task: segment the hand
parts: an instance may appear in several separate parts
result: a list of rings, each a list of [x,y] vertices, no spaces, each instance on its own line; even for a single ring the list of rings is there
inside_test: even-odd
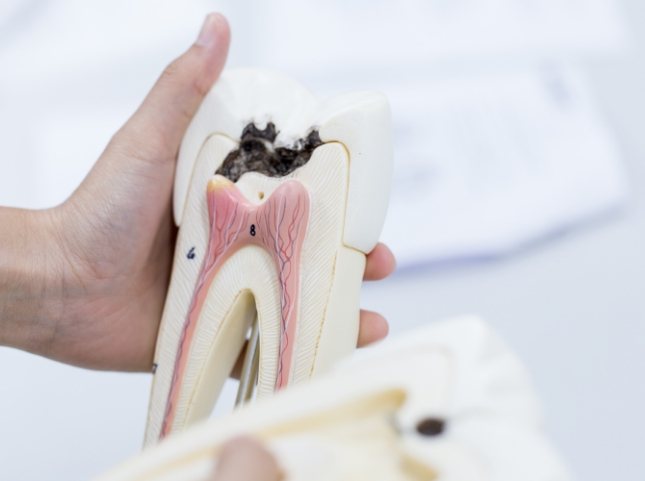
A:
[[[211,14],[207,18],[196,42],[181,56],[169,65],[137,111],[115,135],[85,180],[65,203],[53,209],[36,212],[0,209],[0,220],[3,224],[28,220],[34,227],[26,236],[33,247],[20,246],[27,255],[46,247],[47,255],[40,258],[16,280],[2,280],[3,266],[0,260],[0,325],[0,342],[18,347],[65,362],[91,368],[125,370],[150,370],[158,329],[170,276],[176,231],[171,214],[173,179],[178,148],[187,127],[203,98],[222,71],[226,59],[230,37],[228,24],[222,15]],[[365,278],[369,280],[383,279],[394,270],[394,257],[385,246],[379,244],[367,258]],[[367,344],[385,337],[388,323],[378,313],[362,311],[358,345]],[[2,289],[15,289],[16,284],[28,292],[3,294]],[[12,244],[0,233],[0,259],[4,255],[2,243]]]

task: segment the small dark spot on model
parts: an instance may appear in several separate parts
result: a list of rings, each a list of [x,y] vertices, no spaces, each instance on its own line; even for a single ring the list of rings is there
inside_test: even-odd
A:
[[[194,259],[196,255],[195,252],[195,247],[191,247],[187,254],[187,258],[192,260],[193,259]]]
[[[423,436],[436,436],[440,435],[445,431],[445,427],[446,423],[444,419],[436,418],[429,417],[421,420],[417,423],[416,428],[417,433]]]
[[[157,363],[153,363],[152,368],[152,374],[155,374],[157,370],[158,366],[158,364]]]

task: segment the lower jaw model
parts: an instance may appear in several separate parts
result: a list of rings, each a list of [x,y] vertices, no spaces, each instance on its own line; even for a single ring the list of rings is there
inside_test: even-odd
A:
[[[222,446],[228,439],[243,434],[250,434],[262,440],[277,459],[286,480],[388,481],[396,480],[475,481],[567,481],[568,474],[542,432],[538,406],[525,370],[517,359],[483,322],[473,317],[429,325],[396,341],[370,348],[362,356],[340,363],[330,372],[312,381],[242,407],[228,416],[211,420],[168,439],[103,477],[98,481],[202,481],[210,478]]]
[[[277,74],[250,70],[236,70],[225,73],[207,96],[188,129],[181,146],[176,173],[174,212],[179,231],[172,276],[155,352],[155,370],[146,433],[147,445],[208,416],[251,331],[243,372],[241,401],[266,395],[324,371],[355,348],[358,333],[359,291],[367,254],[377,242],[386,212],[392,165],[389,106],[381,94],[357,93],[320,102],[298,84]]]

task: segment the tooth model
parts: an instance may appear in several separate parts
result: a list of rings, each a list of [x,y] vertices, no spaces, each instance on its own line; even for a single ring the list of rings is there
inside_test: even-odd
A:
[[[355,93],[320,103],[302,86],[274,73],[248,70],[227,71],[206,97],[186,133],[179,152],[174,197],[174,214],[179,230],[172,276],[156,347],[153,382],[146,435],[146,445],[208,415],[251,330],[250,350],[258,346],[245,366],[244,382],[257,385],[255,396],[262,397],[328,369],[338,359],[350,353],[356,346],[359,314],[359,291],[367,254],[374,248],[383,224],[387,206],[392,165],[389,106],[382,94]]]
[[[210,479],[221,446],[227,439],[242,434],[252,434],[264,442],[284,471],[286,481],[344,480],[525,481],[567,481],[568,474],[541,431],[539,408],[524,368],[503,343],[478,319],[467,318],[437,324],[412,333],[396,342],[384,343],[358,359],[340,363],[334,370],[312,381],[242,407],[226,417],[209,421],[168,439],[103,477],[99,481],[198,481]]]

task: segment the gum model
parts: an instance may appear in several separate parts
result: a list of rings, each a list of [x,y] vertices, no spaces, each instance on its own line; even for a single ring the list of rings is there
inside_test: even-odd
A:
[[[225,73],[208,94],[188,129],[179,152],[174,197],[174,214],[179,230],[172,276],[155,352],[155,370],[146,433],[146,445],[207,416],[249,337],[237,401],[265,396],[323,371],[355,348],[358,333],[359,293],[366,255],[376,245],[386,214],[392,165],[390,114],[386,98],[376,93],[354,93],[319,102],[299,84],[274,73],[251,70],[234,70]]]
[[[212,420],[168,439],[103,477],[98,481],[204,481],[211,476],[220,448],[225,441],[240,434],[251,434],[259,438],[276,457],[286,480],[385,481],[399,480],[470,481],[567,481],[569,476],[542,431],[538,404],[524,368],[518,360],[484,323],[473,317],[430,325],[397,341],[376,346],[357,359],[339,363],[335,369],[313,381],[243,407],[228,416]]]

